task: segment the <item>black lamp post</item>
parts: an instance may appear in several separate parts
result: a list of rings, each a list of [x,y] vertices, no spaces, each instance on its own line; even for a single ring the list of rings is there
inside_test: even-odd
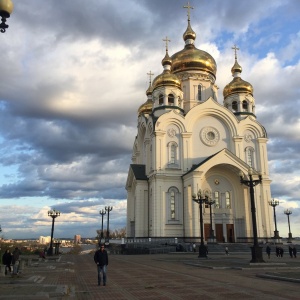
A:
[[[54,209],[49,211],[48,212],[48,216],[52,218],[52,224],[51,235],[50,246],[47,252],[48,255],[52,256],[53,254],[53,239],[54,227],[55,217],[56,219],[59,215],[60,217],[60,212]]]
[[[107,218],[107,229],[105,242],[108,244],[109,244],[109,214],[111,210],[112,212],[113,207],[111,206],[106,206],[105,209],[107,212],[108,213]]]
[[[0,224],[0,234],[2,231],[1,225]]]
[[[200,239],[199,254],[199,258],[203,257],[207,257],[207,249],[205,245],[204,244],[203,224],[203,212],[202,207],[203,203],[207,202],[209,198],[207,194],[204,195],[200,188],[196,196],[196,194],[191,195],[194,202],[198,203],[199,207],[200,215]]]
[[[260,174],[258,175],[258,179],[256,180],[253,179],[253,169],[249,167],[248,174],[249,179],[244,179],[244,174],[241,170],[240,174],[240,180],[241,184],[243,184],[249,187],[250,196],[251,208],[252,221],[253,229],[253,234],[254,244],[251,248],[252,254],[252,258],[251,263],[259,263],[264,262],[262,254],[262,247],[259,246],[258,241],[257,231],[256,212],[254,196],[254,187],[262,182],[262,175]]]
[[[103,237],[104,239],[103,228],[103,218],[106,213],[107,212],[103,209],[99,211],[99,212],[102,217],[102,224],[101,228],[100,241],[100,245],[102,242]]]
[[[288,226],[289,228],[288,241],[286,242],[291,243],[292,241],[292,235],[290,227],[290,217],[289,217],[292,213],[292,211],[288,209],[287,208],[284,212],[284,214],[286,214],[288,218]]]
[[[0,0],[0,18],[1,16],[0,30],[3,34],[9,26],[6,23],[6,19],[9,18],[11,13],[12,13],[14,5],[13,4],[11,0]]]
[[[210,242],[213,242],[215,238],[214,233],[212,221],[212,205],[216,204],[215,203],[215,200],[211,199],[209,199],[204,203],[210,206],[210,233],[209,238]]]
[[[279,239],[280,237],[279,238],[279,233],[277,229],[276,213],[275,209],[277,205],[278,207],[279,203],[279,200],[275,200],[273,197],[273,199],[269,201],[269,205],[273,207],[274,221],[275,224],[274,239]]]

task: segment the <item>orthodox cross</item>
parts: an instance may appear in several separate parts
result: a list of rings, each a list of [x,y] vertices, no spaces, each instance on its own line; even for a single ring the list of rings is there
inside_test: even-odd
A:
[[[235,52],[235,60],[237,60],[237,51],[240,50],[235,44],[232,48]]]
[[[185,7],[188,11],[188,15],[187,13],[188,19],[189,22],[190,20],[190,10],[195,8],[191,6],[190,5],[189,0],[186,6],[183,6],[184,9]]]
[[[171,40],[170,41],[166,35],[166,38],[162,40],[165,42],[166,42],[166,51],[168,51],[168,42],[172,41]]]
[[[151,86],[152,79],[152,75],[154,75],[151,71],[151,69],[149,73],[146,74],[149,75],[149,82]]]

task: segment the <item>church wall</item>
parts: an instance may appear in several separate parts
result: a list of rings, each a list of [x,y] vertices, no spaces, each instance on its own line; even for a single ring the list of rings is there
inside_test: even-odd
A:
[[[208,116],[204,116],[195,122],[192,132],[192,154],[191,152],[192,160],[192,164],[196,164],[207,158],[209,156],[225,148],[230,148],[231,143],[228,130],[224,124],[218,119]],[[211,128],[216,136],[215,140],[210,140],[207,135],[211,130]]]

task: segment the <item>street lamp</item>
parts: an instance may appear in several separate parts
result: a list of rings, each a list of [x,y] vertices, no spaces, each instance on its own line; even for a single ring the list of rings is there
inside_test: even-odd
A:
[[[291,243],[292,241],[292,235],[290,227],[290,217],[289,217],[292,213],[292,211],[288,209],[286,209],[285,211],[284,209],[284,214],[286,214],[288,218],[288,226],[289,228],[288,241],[286,242]]]
[[[54,227],[55,217],[56,219],[59,215],[60,217],[60,212],[54,209],[49,211],[48,212],[48,216],[52,218],[52,224],[51,235],[50,246],[47,252],[47,254],[51,256],[52,254],[53,256],[53,239]]]
[[[199,256],[197,257],[207,257],[207,249],[205,245],[204,245],[203,226],[203,214],[202,207],[203,203],[208,201],[209,199],[209,197],[207,193],[204,195],[200,188],[197,194],[198,195],[194,194],[192,196],[192,200],[197,203],[198,203],[199,207],[200,215],[200,239]]]
[[[107,212],[108,213],[107,218],[107,226],[106,239],[105,241],[108,245],[109,243],[109,214],[111,210],[112,212],[113,207],[111,206],[106,206],[105,209]]]
[[[103,230],[103,218],[106,213],[107,212],[103,209],[99,211],[99,212],[102,217],[102,224],[101,228],[100,241],[100,245],[102,242],[103,237],[104,239]]]
[[[14,5],[13,4],[11,0],[0,0],[0,15],[1,19],[0,30],[3,34],[9,26],[6,23],[6,19],[10,17],[11,12],[12,13]]]
[[[251,208],[252,222],[253,230],[253,234],[254,244],[251,248],[252,254],[252,258],[251,263],[257,263],[264,262],[262,254],[262,247],[258,246],[258,241],[257,230],[256,213],[254,195],[254,187],[262,182],[262,175],[260,174],[258,175],[258,179],[254,180],[253,177],[253,169],[249,167],[248,174],[249,179],[244,179],[244,174],[241,170],[239,174],[240,176],[240,180],[241,184],[243,184],[249,187],[250,196]]]
[[[209,199],[204,203],[210,206],[210,231],[209,240],[210,242],[214,242],[215,237],[214,234],[213,226],[212,221],[212,205],[216,204],[215,203],[215,200],[211,199]]]
[[[275,228],[274,235],[274,239],[279,239],[280,237],[279,238],[279,233],[277,229],[276,213],[275,209],[277,205],[278,207],[279,203],[279,200],[275,200],[274,198],[268,202],[271,207],[272,205],[273,209],[274,218]]]

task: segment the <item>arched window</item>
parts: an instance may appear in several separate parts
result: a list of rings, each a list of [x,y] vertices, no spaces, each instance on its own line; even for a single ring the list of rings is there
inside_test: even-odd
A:
[[[164,104],[164,98],[163,94],[160,94],[159,97],[159,104],[160,106]]]
[[[232,104],[232,109],[235,113],[238,109],[237,101],[233,101]]]
[[[215,208],[220,208],[220,204],[219,191],[215,191],[214,193],[215,203]]]
[[[175,187],[170,187],[167,194],[167,210],[166,208],[167,213],[167,217],[168,221],[177,221],[179,220],[179,192],[177,188]]]
[[[168,97],[168,105],[173,106],[174,106],[174,95],[173,94],[169,94]]]
[[[231,207],[231,205],[230,192],[226,191],[228,192],[225,192],[225,204],[227,209],[230,209]]]
[[[175,144],[172,144],[171,146],[170,153],[171,151],[170,156],[170,162],[171,164],[175,164],[176,160],[176,152],[177,148]]]
[[[170,193],[170,210],[171,220],[175,220],[175,192],[172,190]]]
[[[243,100],[242,105],[243,111],[247,112],[248,110],[248,102],[245,100]]]
[[[178,155],[179,155],[178,151],[178,147],[177,143],[173,142],[170,142],[168,145],[167,149],[168,151],[168,163],[169,167],[174,168],[178,168],[179,166],[179,162]]]
[[[197,98],[200,102],[202,99],[202,86],[200,85],[198,85],[198,89]]]
[[[251,167],[254,167],[254,149],[251,147],[247,147],[245,150],[246,159],[246,163]]]

